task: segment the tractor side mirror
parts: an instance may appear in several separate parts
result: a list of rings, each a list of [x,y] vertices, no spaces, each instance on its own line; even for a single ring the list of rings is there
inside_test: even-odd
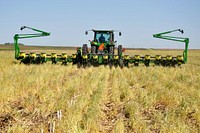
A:
[[[88,35],[88,31],[85,31],[85,35]]]
[[[119,32],[119,36],[123,35],[121,34],[123,33]]]
[[[26,28],[26,26],[23,26],[19,29],[22,30]]]
[[[182,35],[184,32],[182,29],[181,31]]]
[[[183,35],[184,31],[182,29],[178,29],[178,31],[180,31]]]
[[[114,41],[114,43],[117,43],[117,41]]]

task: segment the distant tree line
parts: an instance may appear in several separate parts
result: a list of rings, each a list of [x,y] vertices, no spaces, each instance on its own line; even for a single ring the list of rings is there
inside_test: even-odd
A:
[[[14,43],[4,43],[4,45],[14,45]],[[17,44],[20,45],[24,46],[24,44],[20,43]]]

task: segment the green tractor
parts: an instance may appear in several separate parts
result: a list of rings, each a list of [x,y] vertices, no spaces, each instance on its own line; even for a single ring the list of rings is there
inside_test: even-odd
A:
[[[115,50],[116,42],[114,39],[114,32],[116,32],[117,31],[109,30],[90,30],[94,32],[94,37],[92,41],[90,41],[91,48],[89,49],[87,44],[83,44],[82,49],[79,48],[77,51],[77,56],[73,56],[78,58],[74,59],[73,65],[74,64],[78,63],[78,65],[79,67],[83,65],[83,67],[90,66],[90,65],[97,66],[102,64],[106,65],[113,66],[113,65],[122,67],[124,66],[122,54],[123,50],[121,45],[118,46],[118,53],[115,53]],[[88,34],[88,30],[84,33],[87,35]],[[119,32],[119,36],[121,36],[121,32]]]
[[[93,54],[97,54],[98,52],[101,53],[105,53],[113,55],[114,54],[114,50],[116,42],[115,40],[114,42],[114,31],[112,30],[92,30],[94,33],[94,37],[93,41],[90,41],[91,47],[91,53]],[[85,33],[87,36],[88,32],[88,31],[86,31]],[[121,36],[121,32],[119,32],[119,36]]]

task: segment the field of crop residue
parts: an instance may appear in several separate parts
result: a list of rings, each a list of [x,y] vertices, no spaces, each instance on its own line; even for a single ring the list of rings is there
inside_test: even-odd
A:
[[[142,66],[126,68],[114,68],[110,69],[106,66],[83,68],[79,69],[75,66],[70,65],[66,66],[62,66],[59,64],[53,65],[49,63],[41,65],[27,65],[16,63],[13,51],[0,51],[0,132],[27,133],[53,132],[58,133],[66,132],[71,133],[83,132],[84,133],[111,133],[109,132],[123,133],[196,133],[200,132],[200,50],[189,50],[189,59],[187,64],[174,68],[154,66],[146,67]],[[149,54],[155,54],[159,52],[164,55],[168,53],[175,54],[181,51],[166,51],[150,50],[146,51],[142,50],[133,50],[126,53],[143,54],[150,52]]]

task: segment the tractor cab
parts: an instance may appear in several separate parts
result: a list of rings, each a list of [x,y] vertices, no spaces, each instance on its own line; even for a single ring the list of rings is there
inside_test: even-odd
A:
[[[115,41],[113,41],[114,39],[114,33],[111,31],[96,31],[94,35],[94,41],[93,39],[94,42],[105,43],[111,43]]]
[[[113,56],[114,52],[114,49],[116,41],[114,41],[114,32],[116,31],[112,30],[92,30],[94,33],[94,37],[92,41],[90,42],[91,48],[91,53],[94,54],[112,54]],[[86,31],[86,36],[88,33],[88,31]],[[121,32],[119,32],[120,37],[121,36]]]

